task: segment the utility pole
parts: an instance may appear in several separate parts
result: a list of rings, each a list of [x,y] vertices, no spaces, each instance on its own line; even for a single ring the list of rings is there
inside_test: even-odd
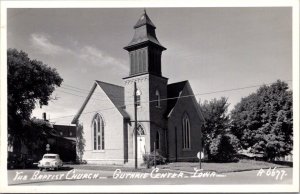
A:
[[[201,159],[203,147],[202,144],[203,137],[202,130],[204,126],[203,124],[201,127],[200,125],[200,144],[199,159],[199,168],[202,169],[201,163],[202,157]],[[201,105],[201,101],[199,98],[198,106],[200,107]],[[204,157],[204,153],[203,151],[203,155]]]
[[[154,166],[156,169],[156,142],[154,142]]]
[[[138,131],[137,126],[137,97],[136,92],[137,94],[137,89],[136,82],[134,82],[134,110],[135,126],[135,169],[139,168],[138,167],[137,154],[137,129]]]
[[[201,163],[202,157],[201,159],[203,147],[202,144],[202,138],[203,140],[202,133],[202,129],[200,126],[200,153],[199,151],[200,155],[199,160],[199,166],[201,170],[202,168]]]

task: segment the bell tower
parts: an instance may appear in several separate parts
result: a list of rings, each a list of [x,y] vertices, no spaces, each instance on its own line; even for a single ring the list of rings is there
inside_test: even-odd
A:
[[[134,26],[134,36],[128,45],[123,48],[129,52],[130,70],[128,77],[123,78],[125,85],[125,100],[126,112],[130,115],[131,121],[133,121],[134,115],[134,82],[137,86],[138,103],[137,114],[138,125],[142,127],[144,132],[143,136],[145,141],[143,145],[144,151],[148,153],[154,151],[154,142],[156,142],[156,147],[162,154],[166,153],[166,137],[167,121],[165,118],[165,114],[167,107],[167,101],[162,99],[167,99],[167,86],[168,78],[163,77],[162,74],[161,62],[162,52],[167,49],[159,43],[155,31],[156,27],[150,19],[145,10]],[[128,137],[128,154],[129,158],[134,158],[134,126],[133,122],[130,128],[129,126]]]
[[[133,76],[141,74],[149,73],[154,75],[161,76],[162,75],[161,70],[161,59],[162,51],[167,49],[161,45],[158,40],[156,36],[155,30],[156,28],[148,16],[145,10],[140,18],[137,22],[134,27],[135,31],[133,38],[131,41],[124,49],[129,52],[130,62],[130,75],[128,76]]]

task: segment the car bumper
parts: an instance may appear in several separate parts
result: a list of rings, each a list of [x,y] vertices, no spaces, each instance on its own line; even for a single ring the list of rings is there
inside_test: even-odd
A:
[[[57,168],[61,166],[58,165],[38,165],[39,168]]]

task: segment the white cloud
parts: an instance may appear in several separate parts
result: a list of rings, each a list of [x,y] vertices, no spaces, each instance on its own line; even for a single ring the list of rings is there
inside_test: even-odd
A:
[[[85,46],[80,50],[79,57],[82,59],[94,65],[101,66],[109,66],[119,68],[126,68],[126,66],[122,62],[115,58],[111,56],[99,49],[91,46]]]
[[[68,53],[72,53],[72,51],[57,44],[52,43],[49,36],[41,34],[37,34],[33,33],[35,34],[31,34],[30,41],[33,47],[38,51],[44,54],[51,55],[63,54]]]
[[[112,68],[121,69],[122,71],[127,70],[125,63],[97,48],[89,45],[85,45],[81,46],[77,41],[72,41],[71,44],[73,48],[69,48],[65,46],[62,46],[53,42],[50,36],[46,34],[39,34],[35,33],[31,35],[30,40],[31,44],[35,50],[41,53],[52,56],[57,55],[61,55],[69,54],[77,60],[82,61],[86,65],[92,65],[100,67],[108,67]]]

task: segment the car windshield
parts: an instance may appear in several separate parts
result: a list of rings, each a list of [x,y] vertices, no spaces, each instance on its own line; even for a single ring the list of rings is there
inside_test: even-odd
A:
[[[47,158],[54,159],[57,157],[55,156],[45,156],[42,158]]]

